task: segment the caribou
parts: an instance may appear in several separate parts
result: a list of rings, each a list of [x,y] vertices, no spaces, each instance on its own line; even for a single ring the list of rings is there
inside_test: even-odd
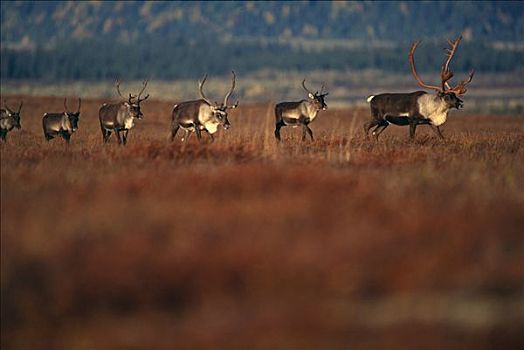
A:
[[[49,141],[55,137],[60,136],[68,143],[70,142],[70,138],[74,132],[78,129],[78,125],[81,105],[81,98],[78,99],[78,107],[76,112],[70,112],[67,103],[67,98],[64,99],[64,112],[60,113],[44,113],[42,120],[43,130],[46,141]]]
[[[129,130],[134,127],[134,119],[143,119],[143,114],[140,109],[140,103],[148,98],[149,94],[142,98],[141,97],[148,84],[148,80],[145,80],[138,95],[133,95],[129,92],[129,97],[125,98],[120,91],[120,82],[116,81],[116,90],[118,94],[124,101],[111,104],[104,103],[99,110],[99,119],[104,143],[108,143],[112,131],[114,131],[119,145],[126,145]]]
[[[226,130],[230,128],[230,123],[228,119],[228,109],[234,109],[238,107],[238,101],[233,105],[228,105],[228,100],[235,88],[236,76],[232,70],[232,81],[230,90],[226,94],[221,104],[217,102],[213,103],[206,97],[203,91],[204,84],[207,78],[207,73],[202,80],[198,82],[199,92],[201,99],[183,102],[174,105],[171,117],[171,141],[175,140],[174,139],[180,127],[185,131],[185,136],[181,139],[186,141],[193,131],[200,141],[202,137],[202,131],[207,132],[211,138],[211,143],[215,140],[213,134],[217,132],[220,125]]]
[[[369,96],[367,100],[370,104],[371,114],[371,120],[364,124],[364,130],[367,139],[370,128],[375,127],[372,133],[378,141],[379,135],[391,124],[401,126],[410,125],[409,139],[414,141],[416,127],[421,124],[430,126],[440,139],[444,138],[440,128],[446,121],[449,111],[453,108],[459,109],[463,107],[463,102],[459,97],[467,92],[466,86],[473,80],[474,70],[470,73],[468,78],[459,82],[456,86],[452,87],[449,83],[454,73],[448,68],[462,37],[460,35],[455,41],[448,40],[449,48],[446,48],[446,60],[441,69],[440,77],[441,81],[440,86],[425,84],[417,73],[414,58],[414,54],[421,41],[413,42],[408,57],[412,73],[418,84],[425,89],[435,90],[437,94],[429,94],[423,90],[410,93],[387,93]]]
[[[313,133],[309,126],[309,124],[317,117],[319,110],[327,110],[327,106],[324,100],[328,93],[323,93],[324,85],[322,85],[320,92],[313,93],[305,86],[305,78],[302,82],[302,86],[308,94],[308,100],[303,100],[295,102],[284,102],[278,103],[275,107],[275,115],[276,119],[275,124],[275,129],[274,133],[277,140],[281,141],[280,130],[283,126],[302,127],[302,141],[306,141],[306,133],[309,134],[311,140],[313,141]]]
[[[0,137],[5,143],[6,139],[7,133],[14,128],[21,129],[20,119],[20,115],[21,109],[23,105],[23,102],[21,102],[17,111],[12,110],[14,109],[9,108],[5,100],[4,101],[5,109],[0,109]]]

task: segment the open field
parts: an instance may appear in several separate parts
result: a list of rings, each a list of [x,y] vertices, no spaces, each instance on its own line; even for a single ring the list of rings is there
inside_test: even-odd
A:
[[[427,127],[418,127],[416,143],[407,143],[408,128],[389,127],[378,142],[363,140],[361,125],[369,115],[366,109],[330,109],[311,124],[316,141],[301,143],[299,130],[283,128],[283,144],[276,145],[273,135],[273,104],[242,105],[230,114],[231,130],[220,132],[214,144],[198,143],[194,136],[185,144],[167,142],[172,102],[147,101],[142,105],[145,116],[130,133],[128,147],[118,147],[114,135],[110,145],[103,145],[97,117],[101,99],[83,100],[80,128],[68,146],[60,139],[45,143],[40,120],[45,111],[62,111],[62,97],[8,96],[10,105],[23,98],[22,129],[10,132],[1,148],[1,349],[375,349],[524,349],[524,116],[467,115],[467,111],[453,112],[444,127],[445,141],[438,140]]]

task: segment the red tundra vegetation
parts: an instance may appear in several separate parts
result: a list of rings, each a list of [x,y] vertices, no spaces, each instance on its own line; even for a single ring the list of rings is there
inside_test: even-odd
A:
[[[445,141],[438,140],[428,127],[420,126],[414,143],[408,142],[408,128],[390,126],[377,142],[363,139],[362,125],[370,115],[368,110],[330,108],[311,125],[317,140],[302,142],[300,129],[282,129],[282,143],[274,141],[273,104],[241,106],[230,114],[231,129],[219,132],[214,143],[198,142],[194,136],[186,142],[168,142],[172,103],[147,100],[142,107],[145,116],[130,133],[127,147],[119,147],[114,138],[104,146],[98,120],[99,100],[83,100],[79,128],[67,146],[61,138],[45,142],[40,121],[44,112],[62,111],[62,98],[10,96],[9,100],[23,99],[22,129],[10,132],[1,147],[1,349],[384,349],[515,349],[524,347],[524,116],[467,115],[467,110],[453,113],[444,127]]]

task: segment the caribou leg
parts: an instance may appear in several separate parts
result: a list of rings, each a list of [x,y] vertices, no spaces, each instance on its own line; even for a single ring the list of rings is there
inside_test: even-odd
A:
[[[313,133],[312,131],[306,123],[305,128],[310,137],[311,141],[314,141]]]
[[[431,127],[434,132],[438,135],[440,139],[444,139],[444,137],[441,131],[439,126],[435,126],[431,124],[430,125]]]
[[[279,105],[275,106],[275,129],[274,134],[277,141],[281,141],[281,137],[280,132],[281,127],[285,125],[283,121],[282,114],[281,116],[282,112],[280,109],[280,108]]]
[[[127,143],[127,139],[129,130],[127,129],[125,130],[124,130],[122,135],[123,141],[123,145],[126,145]]]
[[[304,124],[302,124],[302,141],[305,141],[306,139],[306,131],[307,133],[306,129],[308,127]]]
[[[381,126],[381,124],[377,124],[379,125],[376,125],[372,132],[372,135],[375,136],[376,136],[377,129],[378,131]]]
[[[192,134],[192,132],[188,130],[185,130],[185,134],[182,138],[181,140],[184,142],[187,142],[189,138]]]
[[[122,138],[120,132],[120,130],[116,129],[115,132],[115,134],[117,138],[118,144],[121,145],[122,143]]]
[[[7,131],[5,130],[0,130],[0,137],[4,143],[5,141],[6,143],[6,139]]]
[[[285,125],[281,123],[276,123],[275,128],[274,135],[275,133],[275,138],[279,141],[281,141],[281,137],[280,132],[281,127]]]
[[[409,137],[410,141],[414,141],[415,137],[415,133],[417,125],[417,123],[416,121],[411,119],[410,122],[410,130]]]
[[[66,142],[68,144],[70,143],[70,139],[71,135],[69,133],[65,132],[63,132],[62,135],[62,137]]]
[[[103,137],[104,137],[104,143],[107,143],[108,142],[111,135],[111,131],[107,130],[106,130]]]
[[[177,123],[175,125],[175,122],[172,126],[171,131],[171,142],[173,142],[178,131],[180,127]]]
[[[369,132],[371,128],[375,127],[376,128],[372,131],[374,136],[377,130],[378,130],[380,125],[384,123],[384,120],[386,116],[381,113],[372,103],[370,107],[371,116],[371,120],[365,123],[363,127],[364,127],[364,130],[366,139],[369,139]]]
[[[376,140],[378,140],[379,136],[389,125],[390,124],[386,122],[386,123],[379,124],[374,130],[372,134],[375,136]]]
[[[101,125],[101,130],[103,138],[103,142],[106,143],[107,143],[111,135],[111,131],[107,130]]]
[[[366,122],[363,126],[365,134],[366,139],[370,138],[369,137],[369,131],[372,127],[377,126],[378,122],[374,119],[373,120]],[[376,127],[374,131],[376,131],[377,128]]]
[[[201,130],[200,130],[198,125],[195,125],[195,132],[197,137],[200,142],[202,137],[201,133]]]

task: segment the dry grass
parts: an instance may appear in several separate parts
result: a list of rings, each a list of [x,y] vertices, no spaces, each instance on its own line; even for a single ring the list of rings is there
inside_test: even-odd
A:
[[[406,143],[408,128],[389,127],[378,143],[363,140],[361,129],[367,110],[328,110],[312,126],[317,141],[299,143],[299,130],[283,129],[283,144],[274,143],[272,108],[270,104],[242,106],[231,114],[232,129],[220,133],[214,144],[199,144],[194,137],[186,144],[167,142],[171,103],[147,101],[143,109],[146,116],[130,134],[128,146],[102,145],[97,113],[101,100],[84,100],[79,130],[68,147],[59,139],[46,144],[41,131],[42,112],[62,109],[61,98],[25,98],[21,131],[10,132],[7,143],[1,146],[1,239],[2,349],[46,348],[51,349],[190,348],[239,349],[522,349],[524,317],[524,117],[452,115],[445,127],[446,141],[437,140],[425,127],[419,127],[415,144]]]

